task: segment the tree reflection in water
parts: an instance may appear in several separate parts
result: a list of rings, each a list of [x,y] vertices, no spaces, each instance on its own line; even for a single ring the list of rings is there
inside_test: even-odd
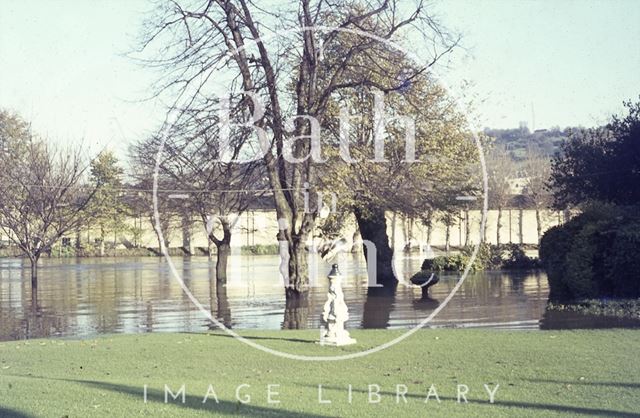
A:
[[[44,259],[41,266],[42,280],[36,299],[32,300],[29,272],[21,259],[0,259],[0,340],[18,340],[28,338],[63,336],[89,338],[99,334],[169,331],[176,332],[197,332],[210,329],[211,321],[205,319],[173,278],[166,260],[146,257],[125,259]],[[185,259],[175,258],[176,267],[193,294],[209,311],[221,324],[236,329],[286,329],[315,328],[320,326],[320,316],[327,292],[325,281],[300,298],[283,298],[283,287],[274,285],[271,278],[280,260],[275,256],[239,256],[243,277],[237,284],[225,286],[217,283],[214,264],[205,257]],[[544,313],[548,294],[546,277],[543,272],[478,272],[469,276],[447,307],[433,321],[433,326],[482,326],[521,329],[536,329]],[[410,328],[431,314],[449,294],[457,283],[458,276],[443,274],[439,283],[429,289],[429,298],[420,299],[420,290],[399,285],[397,289],[366,288],[366,276],[357,272],[362,262],[354,257],[345,261],[344,291],[350,317],[346,328]],[[638,322],[596,318],[561,312],[546,314],[542,322],[542,328],[611,327],[638,327]],[[419,269],[421,261],[417,259],[405,271]]]
[[[363,309],[362,328],[370,329],[375,328],[387,328],[389,324],[390,314],[394,307],[396,292],[397,290],[395,285],[391,287],[370,287],[367,289],[367,293]]]

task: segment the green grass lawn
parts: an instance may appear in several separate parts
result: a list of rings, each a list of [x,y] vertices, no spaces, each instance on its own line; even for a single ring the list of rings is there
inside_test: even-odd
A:
[[[0,416],[86,417],[185,416],[241,415],[246,416],[482,416],[640,416],[640,331],[627,330],[540,332],[511,332],[484,330],[423,330],[387,350],[359,359],[336,362],[306,362],[287,360],[264,353],[222,334],[152,334],[107,336],[93,340],[38,340],[0,343]],[[323,347],[313,343],[318,331],[243,332],[246,336],[269,347],[304,355],[332,355],[358,351],[390,340],[398,331],[352,331],[358,345],[339,348]],[[175,393],[185,383],[185,404],[177,400],[164,403],[164,384]],[[368,403],[368,385],[379,385],[380,403]],[[457,403],[457,384],[468,385],[468,403]],[[241,396],[251,395],[250,404],[241,404],[235,397],[235,389],[242,384],[249,384],[251,388],[241,387]],[[271,388],[280,404],[267,404],[267,388],[270,384],[281,386]],[[492,389],[499,383],[494,403],[490,405],[484,383]],[[408,392],[405,398],[396,398],[397,385],[406,385]],[[219,402],[211,394],[206,404],[201,403],[211,383]],[[427,393],[432,383],[441,403],[432,395],[426,404]],[[323,386],[323,399],[333,403],[318,403],[318,384]],[[348,401],[348,386],[352,384],[352,401]],[[142,397],[147,384],[147,403]]]

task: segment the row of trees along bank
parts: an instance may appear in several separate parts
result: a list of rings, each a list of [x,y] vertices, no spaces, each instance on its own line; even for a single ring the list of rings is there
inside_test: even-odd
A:
[[[2,112],[0,118],[4,151],[1,155],[7,169],[3,174],[2,215],[0,227],[31,262],[33,288],[37,290],[37,269],[39,257],[52,253],[52,248],[62,237],[75,234],[77,251],[82,245],[80,235],[82,228],[98,228],[99,236],[93,254],[106,255],[105,246],[112,236],[113,243],[137,241],[143,228],[136,223],[133,227],[126,220],[144,215],[151,226],[155,224],[152,208],[152,182],[160,140],[156,135],[131,146],[129,182],[125,181],[125,171],[111,152],[102,152],[93,159],[86,158],[80,146],[73,150],[59,149],[38,138],[18,115]],[[338,191],[340,216],[332,215],[318,224],[321,236],[330,239],[340,236],[345,219],[351,214],[369,239],[388,249],[386,256],[391,257],[383,212],[390,210],[401,214],[408,226],[418,218],[430,226],[441,220],[449,230],[458,220],[461,210],[466,212],[467,234],[470,204],[457,202],[453,198],[463,191],[468,194],[478,194],[478,190],[455,179],[461,173],[446,169],[444,162],[458,161],[457,167],[467,168],[476,163],[471,145],[463,131],[452,125],[444,125],[450,132],[440,132],[424,123],[422,129],[431,129],[431,134],[421,135],[417,145],[421,152],[435,146],[444,157],[442,166],[403,166],[401,140],[387,146],[388,163],[377,165],[362,163],[348,165],[335,155],[336,150],[329,147],[327,163],[318,167],[321,173],[322,187]],[[208,234],[210,244],[216,246],[216,280],[226,282],[226,267],[234,219],[259,198],[268,207],[274,204],[271,196],[264,194],[270,186],[262,162],[240,165],[216,161],[216,130],[208,128],[207,121],[215,120],[214,116],[204,113],[195,114],[188,124],[176,125],[163,144],[164,151],[159,164],[158,180],[160,189],[159,211],[164,243],[158,235],[158,247],[169,246],[168,239],[177,223],[182,222],[183,231],[192,229],[191,221],[196,217]],[[362,124],[354,131],[352,156],[364,161],[372,138],[362,131],[368,125]],[[418,87],[446,107],[446,93],[433,82]],[[189,191],[189,201],[172,200],[166,197],[173,191]],[[247,136],[235,135],[234,152],[239,152]],[[434,106],[433,113],[424,113],[433,119],[439,116],[438,107]],[[384,273],[388,260],[382,257],[378,263]],[[494,170],[492,174],[506,175],[514,171]],[[447,138],[448,147],[437,143]],[[395,178],[387,182],[391,172]]]

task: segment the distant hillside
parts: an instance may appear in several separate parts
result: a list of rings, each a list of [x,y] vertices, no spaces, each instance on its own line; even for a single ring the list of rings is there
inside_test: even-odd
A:
[[[497,145],[503,146],[507,149],[514,160],[521,162],[524,158],[526,147],[530,144],[536,144],[543,153],[551,156],[560,150],[560,146],[567,137],[569,128],[562,130],[558,127],[547,129],[543,129],[532,132],[526,127],[511,129],[497,129],[485,128],[484,133],[489,136],[495,139]]]

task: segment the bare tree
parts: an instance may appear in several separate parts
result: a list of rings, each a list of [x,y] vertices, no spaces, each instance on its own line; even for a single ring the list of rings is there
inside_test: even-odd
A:
[[[158,181],[159,189],[157,203],[160,232],[157,227],[156,217],[153,208],[153,179],[157,149],[145,142],[141,142],[131,146],[129,153],[131,176],[133,180],[132,188],[135,194],[129,197],[129,204],[140,214],[146,218],[155,232],[158,243],[157,256],[163,255],[161,250],[163,246],[169,249],[176,225],[183,212],[180,202],[168,198],[169,195],[175,193],[176,186],[175,182],[171,182],[165,175],[160,174]]]
[[[266,175],[260,161],[242,164],[210,158],[221,151],[214,151],[217,144],[210,130],[199,130],[200,134],[187,140],[189,147],[182,147],[181,156],[191,164],[188,174],[182,177],[182,184],[195,190],[189,204],[200,218],[210,241],[214,243],[217,249],[216,270],[216,280],[220,283],[226,283],[228,258],[231,252],[231,240],[233,227],[241,215],[247,211],[251,202],[263,196],[267,186]],[[235,137],[231,145],[234,159],[241,153],[247,136],[240,134]],[[221,228],[221,235],[216,234],[214,219],[218,222]],[[204,147],[209,152],[201,152]]]
[[[219,128],[216,105],[211,104],[211,108],[185,111],[181,123],[173,125],[164,138],[153,136],[142,141],[132,147],[132,159],[143,174],[139,180],[142,184],[150,181],[157,163],[159,191],[158,197],[159,211],[168,210],[168,214],[159,214],[161,222],[177,212],[182,218],[183,234],[187,233],[193,217],[198,216],[209,240],[216,248],[216,280],[223,285],[227,280],[227,265],[231,250],[232,229],[235,223],[247,209],[252,201],[263,195],[266,176],[259,160],[243,164],[233,162],[241,153],[248,137],[246,130],[234,133],[228,147],[232,155],[223,156],[218,142]],[[171,201],[172,196],[178,195],[182,199]],[[221,231],[216,231],[217,225]]]
[[[529,146],[526,151],[525,159],[523,163],[523,167],[525,174],[525,182],[524,193],[527,199],[533,206],[535,210],[537,235],[537,241],[540,242],[543,227],[541,217],[541,211],[549,207],[552,201],[552,196],[549,192],[546,186],[551,176],[551,158],[540,151],[539,147]]]
[[[32,299],[37,301],[38,273],[38,261],[43,254],[50,253],[52,246],[66,234],[79,228],[87,218],[87,206],[95,191],[83,186],[84,175],[88,166],[82,159],[80,146],[74,151],[56,149],[43,141],[34,137],[26,126],[19,134],[7,141],[5,151],[1,156],[3,169],[0,173],[0,227],[3,231],[30,261],[31,273]]]
[[[499,246],[501,242],[501,234],[503,210],[509,201],[512,194],[510,181],[513,177],[515,173],[515,165],[506,149],[502,147],[494,147],[489,152],[486,159],[487,165],[489,188],[488,192],[490,208],[498,210],[496,234],[496,242]]]
[[[524,242],[524,209],[528,206],[529,202],[528,196],[523,193],[515,197],[514,202],[518,210],[518,242],[521,246]],[[526,188],[525,191],[526,194]]]

